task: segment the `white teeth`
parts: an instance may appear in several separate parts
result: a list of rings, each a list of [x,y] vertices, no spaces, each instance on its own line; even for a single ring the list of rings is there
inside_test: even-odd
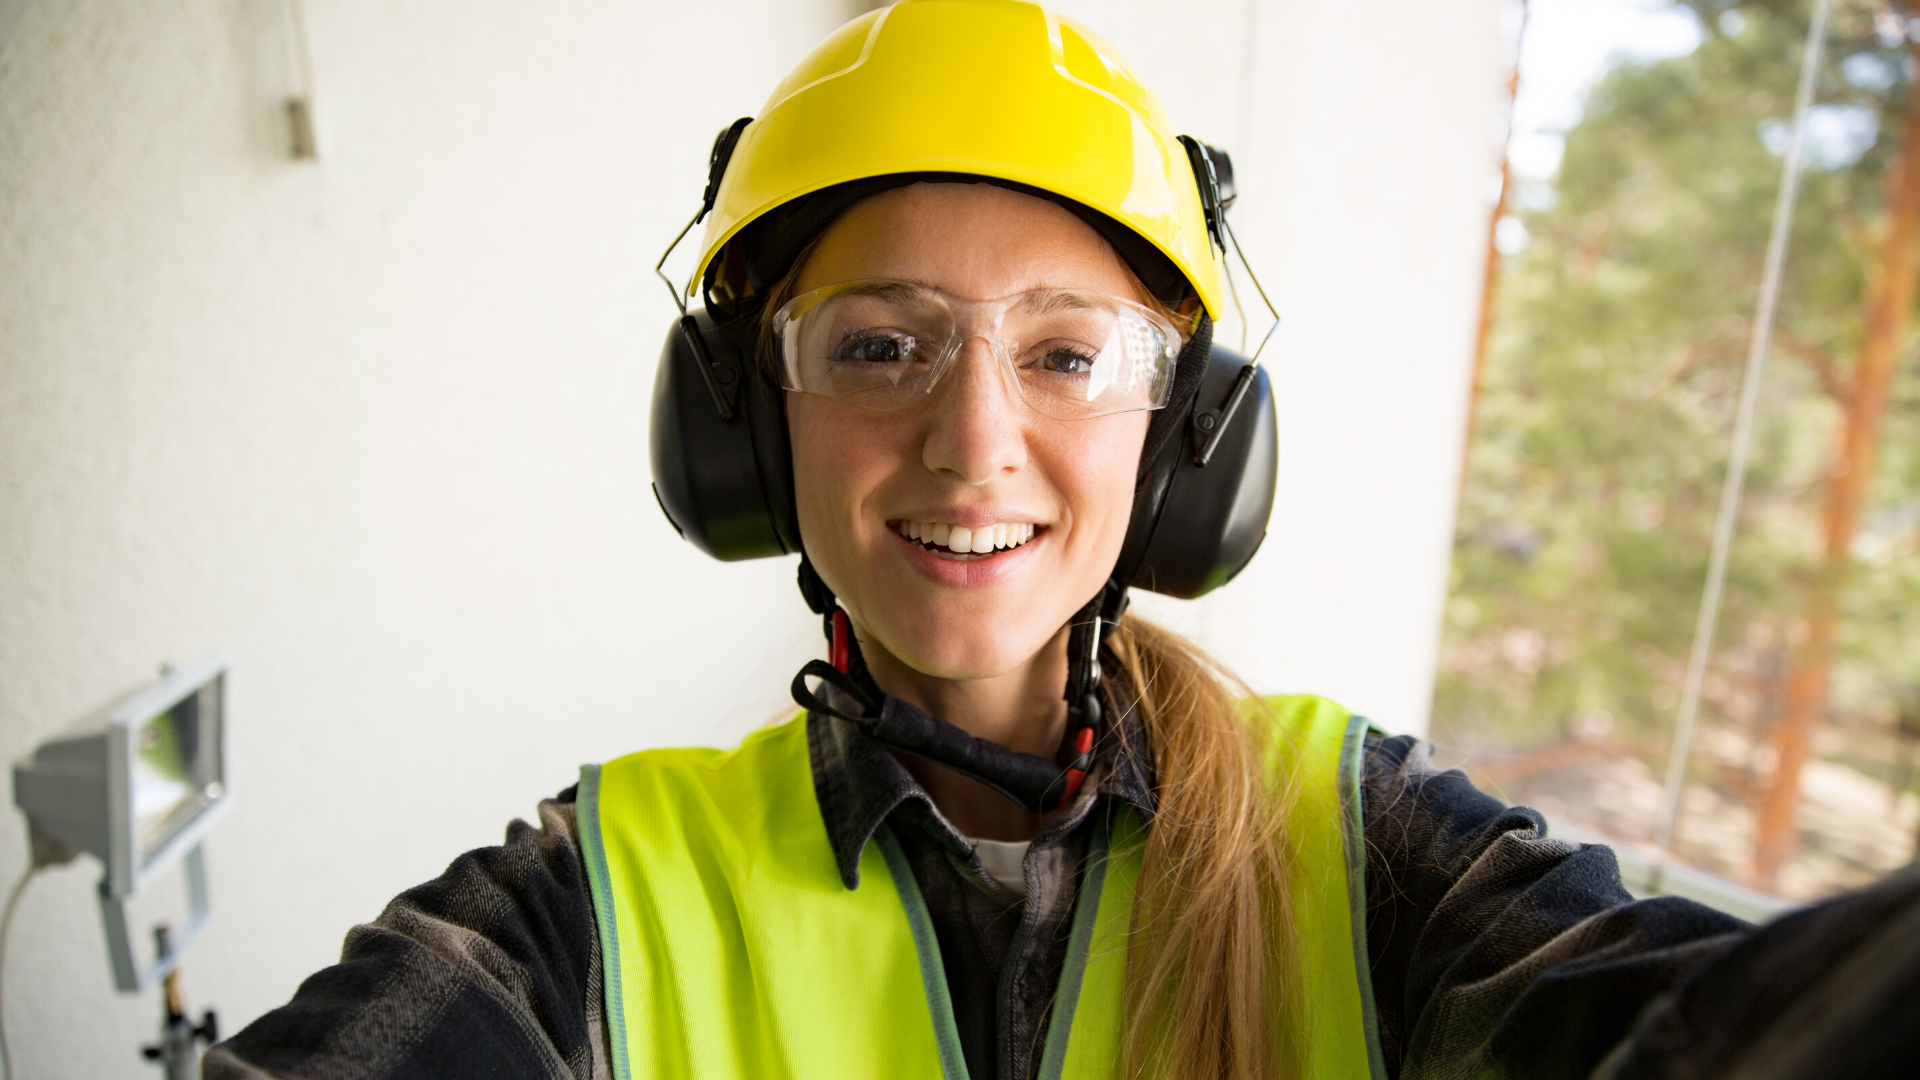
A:
[[[1018,547],[1033,539],[1038,528],[1030,523],[999,523],[977,527],[959,526],[938,522],[901,521],[896,529],[904,538],[937,547],[944,547],[957,554],[986,554]]]

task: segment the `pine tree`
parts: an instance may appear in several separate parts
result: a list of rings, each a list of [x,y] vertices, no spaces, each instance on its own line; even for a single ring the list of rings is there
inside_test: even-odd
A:
[[[1506,261],[1485,367],[1461,517],[1435,712],[1436,735],[1469,751],[1596,743],[1663,763],[1701,587],[1809,9],[1803,0],[1727,3],[1691,0],[1705,37],[1686,57],[1616,66],[1592,91],[1551,186],[1517,191],[1515,204],[1532,242]],[[1906,329],[1914,297],[1895,182],[1912,92],[1905,14],[1845,0],[1836,2],[1748,481],[1703,718],[1756,750],[1744,767],[1706,777],[1749,806],[1791,804],[1792,740],[1805,750],[1824,707],[1804,688],[1822,595],[1830,599],[1831,708],[1853,730],[1892,726],[1896,699],[1920,681],[1920,634],[1909,624],[1920,593],[1920,368]],[[1835,497],[1852,483],[1852,525],[1836,526]],[[1860,472],[1862,442],[1879,445],[1877,472]],[[1883,403],[1873,429],[1863,385]]]

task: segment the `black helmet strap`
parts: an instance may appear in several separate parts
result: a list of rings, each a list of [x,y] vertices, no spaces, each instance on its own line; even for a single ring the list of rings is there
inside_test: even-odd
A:
[[[974,736],[880,690],[870,674],[846,616],[831,591],[803,553],[798,584],[811,609],[822,616],[832,661],[810,660],[796,675],[791,686],[792,699],[804,709],[852,722],[870,736],[891,747],[934,762],[974,778],[1033,813],[1048,813],[1070,802],[1092,768],[1097,733],[1103,714],[1099,689],[1102,676],[1100,649],[1128,606],[1126,587],[1112,579],[1075,616],[1068,628],[1069,671],[1063,695],[1068,703],[1068,727],[1055,761],[1023,753]],[[840,691],[838,695],[825,694],[825,685]],[[823,684],[818,692],[811,680]]]

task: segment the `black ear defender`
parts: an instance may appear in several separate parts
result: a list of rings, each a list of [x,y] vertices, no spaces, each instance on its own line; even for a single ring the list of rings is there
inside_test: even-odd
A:
[[[1211,340],[1211,323],[1205,323],[1195,336],[1206,359],[1187,407],[1169,418],[1163,433],[1151,430],[1141,466],[1130,523],[1113,578],[1118,583],[1181,598],[1197,598],[1230,581],[1251,561],[1264,539],[1274,501],[1278,461],[1277,427],[1270,381],[1265,370]]]
[[[677,532],[709,555],[727,562],[793,553],[801,550],[794,507],[790,447],[781,392],[758,366],[759,320],[737,317],[717,322],[711,309],[689,312],[678,288],[664,274],[664,262],[675,246],[714,206],[726,167],[750,118],[741,118],[721,131],[714,143],[701,207],[655,266],[672,291],[681,315],[667,336],[656,372],[650,427],[650,453],[655,499]]]
[[[1212,342],[1212,322],[1203,315],[1177,363],[1171,401],[1150,420],[1129,527],[1113,582],[1184,598],[1199,597],[1231,579],[1250,561],[1266,534],[1277,471],[1277,433],[1270,380],[1256,363]],[[678,288],[664,275],[665,254],[657,267],[683,312],[667,335],[656,376],[651,418],[651,459],[655,498],[678,533],[714,558],[733,561],[800,552],[783,392],[758,361],[762,338],[757,316],[687,310]],[[1211,238],[1224,254],[1233,241],[1225,210],[1234,202],[1231,161],[1224,152],[1184,136]],[[743,117],[715,138],[702,207],[673,245],[711,210],[729,159],[750,119]]]
[[[1173,398],[1151,423],[1141,465],[1129,529],[1112,579],[1116,583],[1182,598],[1196,598],[1232,580],[1249,563],[1264,539],[1275,497],[1278,461],[1277,426],[1270,379],[1256,359],[1278,324],[1278,315],[1250,358],[1214,343],[1212,322],[1203,318],[1177,364]],[[1227,152],[1184,135],[1178,139],[1186,149],[1199,193],[1210,239],[1223,255],[1237,254],[1270,313],[1274,310],[1234,237],[1226,213],[1237,197],[1231,160]],[[1197,376],[1197,386],[1183,396],[1182,390]]]
[[[656,374],[651,416],[650,446],[654,493],[661,508],[680,535],[716,559],[734,561],[796,553],[801,549],[794,504],[790,447],[781,392],[757,367],[758,322],[736,318],[717,325],[705,310],[685,316],[667,337]],[[726,413],[717,398],[725,394]]]

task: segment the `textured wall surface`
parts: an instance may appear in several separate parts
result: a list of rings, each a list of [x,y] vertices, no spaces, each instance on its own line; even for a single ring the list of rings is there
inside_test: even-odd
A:
[[[670,307],[650,265],[696,202],[712,132],[757,107],[777,75],[850,11],[848,0],[307,2],[321,159],[290,161],[279,104],[295,83],[285,0],[0,0],[0,758],[7,762],[172,659],[226,646],[237,656],[230,749],[237,808],[207,843],[216,917],[184,968],[190,1003],[218,1005],[229,1030],[285,999],[300,978],[333,959],[345,929],[573,779],[577,764],[652,745],[729,742],[781,709],[790,672],[819,648],[786,561],[718,566],[675,538],[646,490],[645,402]],[[1260,689],[1318,690],[1407,730],[1423,726],[1445,573],[1501,71],[1493,0],[1447,5],[1221,0],[1184,4],[1066,3],[1131,57],[1188,130],[1235,150],[1243,196],[1234,218],[1286,320],[1268,355],[1280,393],[1284,464],[1274,534],[1242,581],[1209,601],[1145,605],[1218,649]],[[93,893],[98,866],[87,859],[44,874],[24,897],[7,960],[5,1005],[20,1077],[143,1077],[158,1004],[112,993]],[[0,878],[10,881],[27,859],[24,827],[0,826]],[[167,881],[147,915],[178,906]]]

